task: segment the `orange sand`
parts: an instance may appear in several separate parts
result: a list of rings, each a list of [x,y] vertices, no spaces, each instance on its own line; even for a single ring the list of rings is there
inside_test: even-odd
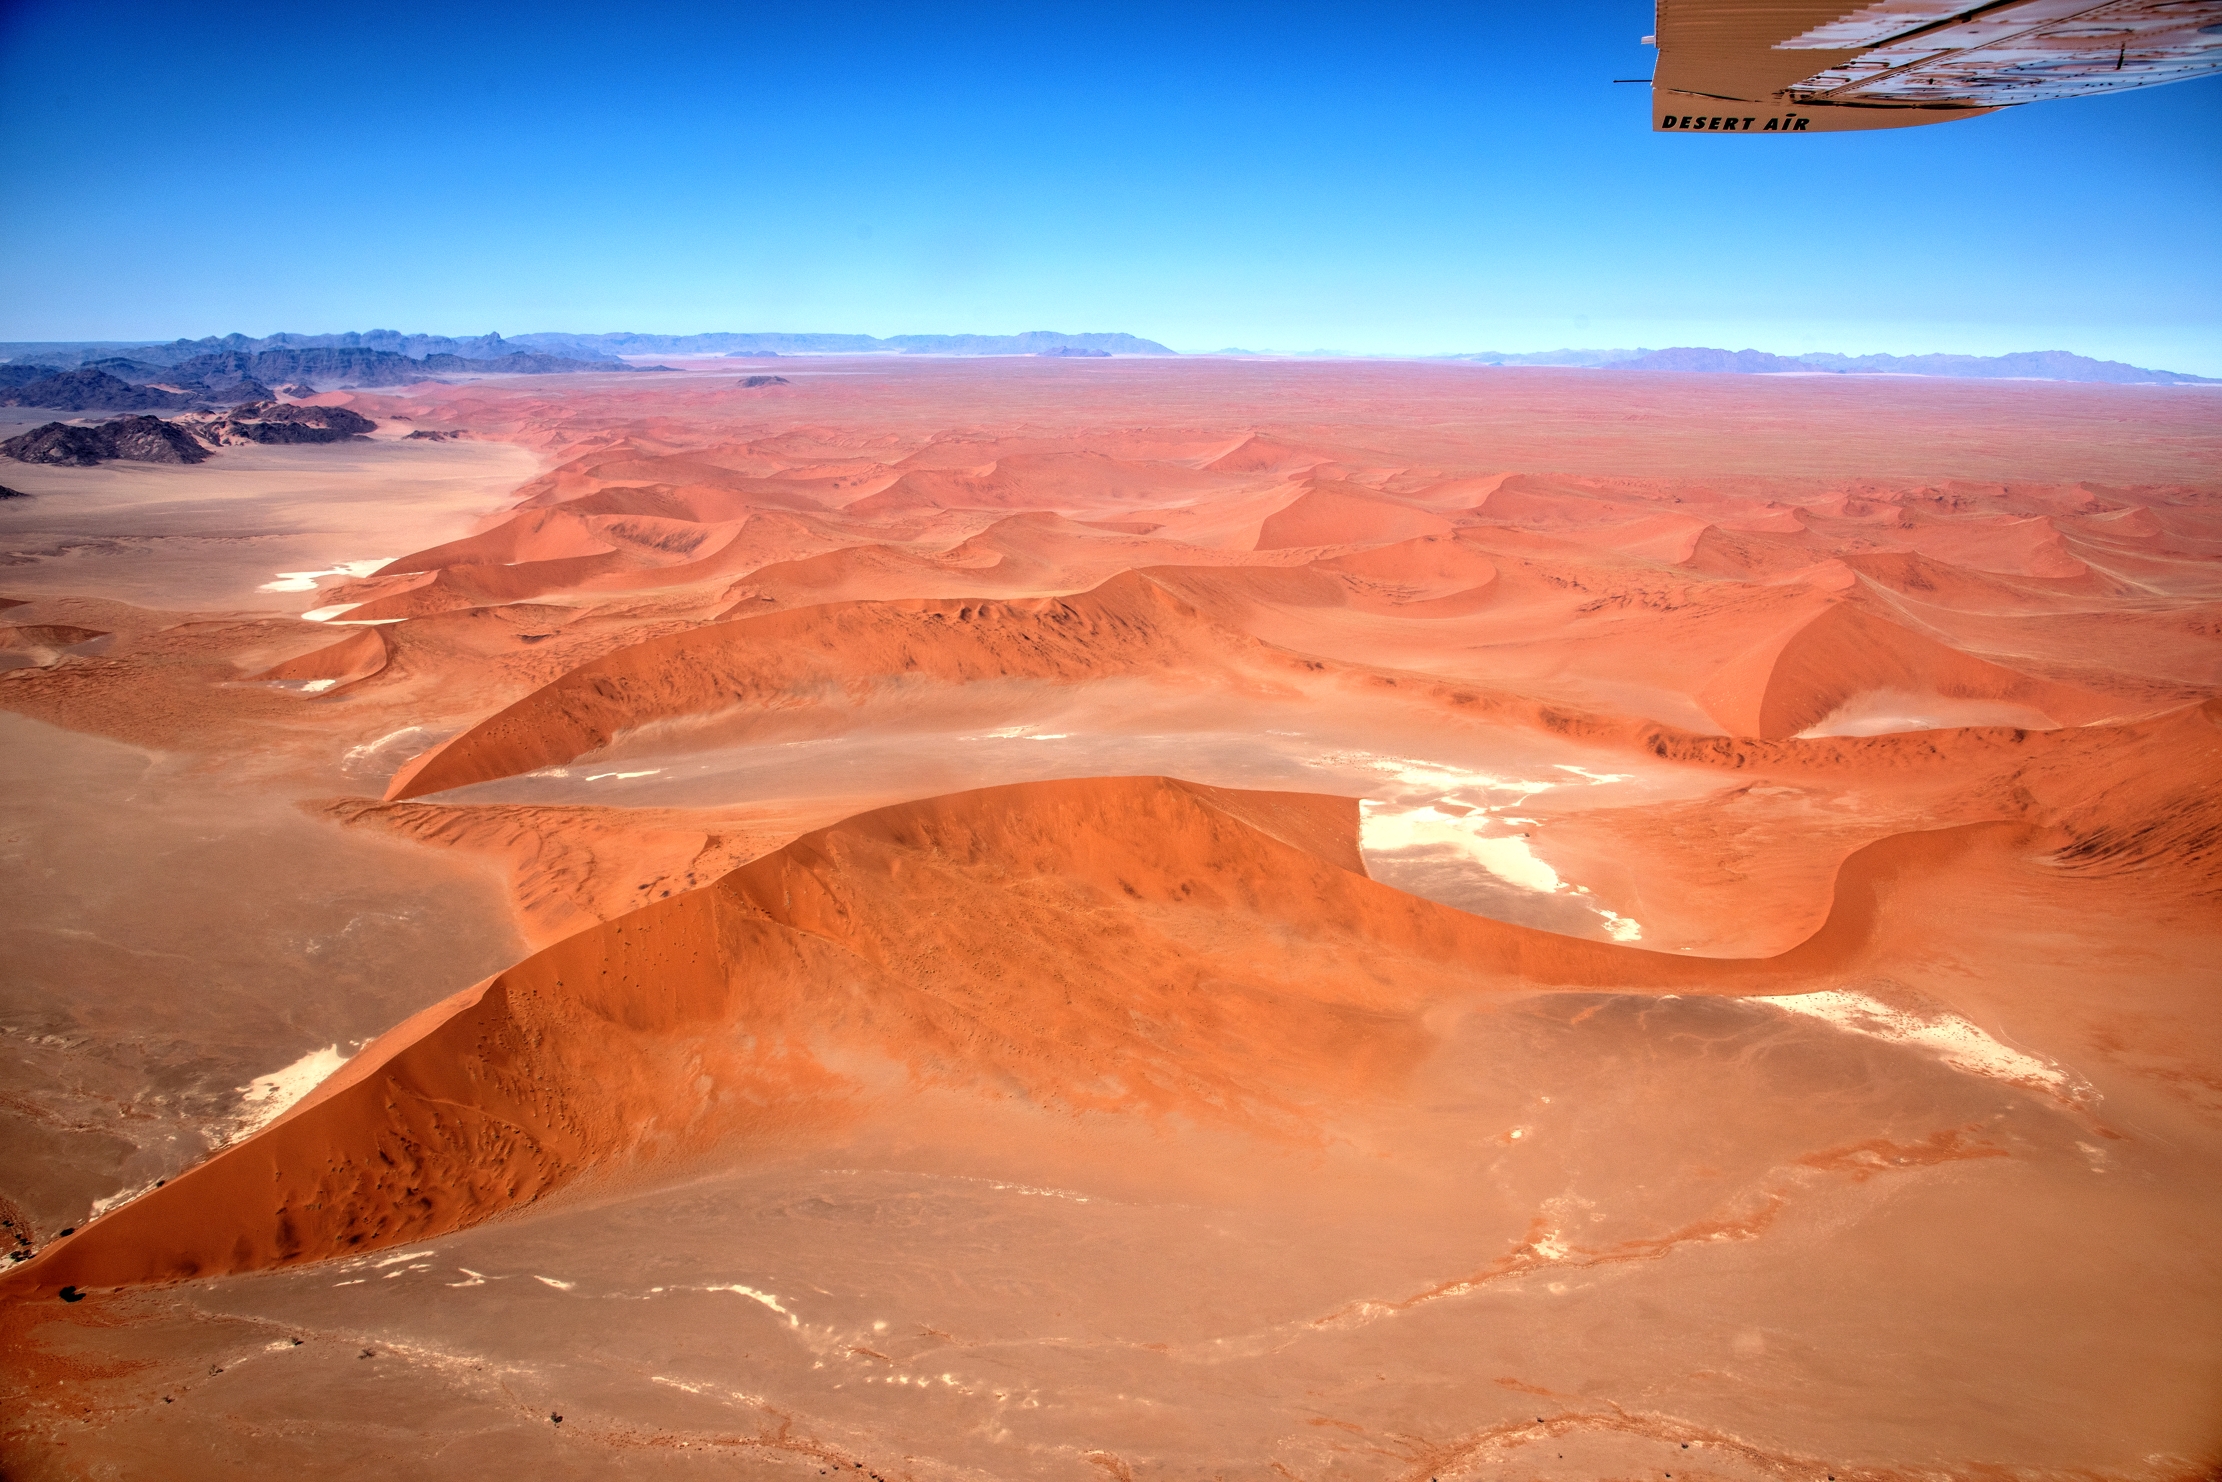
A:
[[[333,520],[290,496],[315,450],[265,455],[227,497],[223,468],[27,471],[0,646],[21,860],[57,862],[20,888],[0,1140],[0,1325],[0,1466],[9,1476],[480,1473],[1124,1477],[2197,1478],[2222,1463],[2222,1041],[2215,925],[2222,911],[2222,403],[2190,389],[1484,370],[1440,365],[877,360],[797,362],[779,399],[740,397],[725,366],[650,379],[492,381],[352,398],[383,430],[327,465]],[[261,583],[239,522],[283,525]],[[415,467],[448,480],[404,507],[389,491]]]

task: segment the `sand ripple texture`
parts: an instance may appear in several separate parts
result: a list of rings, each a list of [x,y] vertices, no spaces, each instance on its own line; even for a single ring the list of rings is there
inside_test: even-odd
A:
[[[2222,1467],[2222,483],[2222,404],[2199,389],[1542,371],[1421,364],[799,358],[774,394],[743,395],[730,365],[349,394],[381,432],[346,449],[232,448],[202,467],[30,468],[0,521],[0,724],[11,886],[0,1055],[0,1470],[13,1477],[365,1476],[1486,1479],[2186,1479]]]

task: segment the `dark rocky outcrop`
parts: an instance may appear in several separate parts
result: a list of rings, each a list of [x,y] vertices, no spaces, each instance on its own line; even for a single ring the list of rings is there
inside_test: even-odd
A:
[[[346,407],[290,405],[268,400],[235,407],[218,425],[225,438],[264,444],[294,444],[339,442],[371,432],[377,424]]]
[[[437,375],[540,374],[629,371],[633,368],[617,361],[586,360],[542,353],[518,352],[492,357],[467,357],[443,352],[415,358],[383,350],[337,346],[223,351],[186,358],[169,367],[163,379],[178,382],[194,381],[213,386],[249,379],[266,386],[271,384],[379,387],[421,383]]]
[[[8,389],[0,398],[0,405],[45,407],[68,411],[109,410],[177,410],[200,405],[200,398],[192,394],[167,391],[132,384],[107,372],[85,366]]]
[[[207,448],[182,426],[153,416],[124,417],[91,427],[52,422],[0,443],[0,454],[21,462],[69,466],[90,466],[111,460],[195,465],[211,456]]]
[[[107,435],[113,451],[110,455],[118,460],[161,463],[194,464],[204,461],[210,456],[209,450],[189,432],[175,423],[151,416],[143,415],[112,420],[97,429]]]
[[[467,435],[467,429],[438,430],[428,429],[416,429],[407,434],[405,440],[447,441],[460,439]]]
[[[232,405],[273,401],[276,395],[268,386],[252,378],[242,378],[231,384],[210,390],[209,399],[221,404]]]
[[[205,404],[222,405],[273,398],[269,387],[252,376],[225,365],[205,369],[197,376],[175,367],[122,357],[108,357],[64,371],[28,366],[10,376],[0,376],[0,384],[24,399],[13,404],[51,406],[65,410],[172,410]]]
[[[511,343],[497,333],[459,337],[374,330],[333,334],[282,333],[257,337],[234,334],[138,345],[121,342],[0,342],[0,354],[49,362],[57,369],[127,357],[133,361],[167,368],[200,357],[237,354],[252,355],[268,351],[364,351],[417,359],[436,354],[475,360],[492,359],[516,353],[553,353],[590,361],[614,361],[606,352],[590,348],[571,350],[552,345]]]
[[[761,388],[772,386],[782,386],[790,384],[786,377],[774,375],[751,375],[740,380],[739,385],[745,389]]]
[[[84,361],[74,368],[102,371],[133,384],[143,384],[171,379],[172,371],[169,365],[126,357],[117,356]]]
[[[424,380],[429,374],[423,362],[390,352],[352,348],[321,347],[256,351],[225,351],[186,358],[169,368],[172,376],[209,382],[235,382],[250,379],[264,385],[280,382],[307,384],[349,384],[365,386],[405,385]]]
[[[10,389],[51,378],[59,372],[61,367],[35,363],[7,362],[0,364],[0,388]]]
[[[25,492],[0,485],[0,500],[32,497]]]
[[[0,443],[0,455],[26,463],[71,466],[92,466],[113,455],[112,445],[97,429],[56,422],[51,422]]]

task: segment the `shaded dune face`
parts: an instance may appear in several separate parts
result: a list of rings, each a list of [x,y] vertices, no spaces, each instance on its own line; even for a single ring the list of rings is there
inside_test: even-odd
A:
[[[466,1227],[582,1180],[635,1184],[674,1177],[708,1157],[746,1157],[752,1142],[822,1135],[890,1098],[934,1088],[1029,1106],[1042,1114],[1183,1119],[1278,1143],[1316,1143],[1339,1107],[1395,1096],[1430,1049],[1429,1012],[1461,998],[1541,985],[1683,993],[1749,993],[1845,969],[1870,934],[1878,888],[1907,875],[1938,871],[1986,837],[1982,828],[1891,839],[1846,862],[1823,930],[1781,959],[1704,963],[1503,925],[1405,895],[1365,879],[1355,845],[1356,802],[1314,795],[1232,792],[1162,779],[1102,779],[994,789],[883,809],[805,837],[713,883],[581,933],[393,1028],[270,1127],[8,1275],[5,1291],[123,1285],[259,1269],[378,1249]]]

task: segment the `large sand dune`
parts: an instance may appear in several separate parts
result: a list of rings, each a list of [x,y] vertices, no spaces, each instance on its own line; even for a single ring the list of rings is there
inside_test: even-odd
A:
[[[11,1476],[391,1475],[1037,1477],[2194,1479],[2222,1465],[2222,977],[2222,412],[2197,389],[1629,375],[1429,364],[875,359],[784,361],[778,397],[734,395],[728,363],[646,378],[492,380],[345,396],[382,429],[346,449],[227,449],[200,468],[28,469],[0,527],[0,686],[14,877],[0,1057],[0,1470]]]

